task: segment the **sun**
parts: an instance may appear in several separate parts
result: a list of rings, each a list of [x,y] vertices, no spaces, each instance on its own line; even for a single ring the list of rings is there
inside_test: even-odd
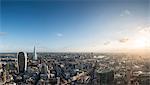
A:
[[[147,39],[144,37],[139,37],[135,40],[135,44],[136,48],[145,48],[147,43]]]

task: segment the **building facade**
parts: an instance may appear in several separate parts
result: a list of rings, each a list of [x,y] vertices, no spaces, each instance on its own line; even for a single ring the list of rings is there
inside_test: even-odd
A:
[[[18,62],[17,60],[18,68],[18,72],[20,73],[24,73],[27,69],[27,54],[24,52],[20,52],[17,54],[17,58]]]

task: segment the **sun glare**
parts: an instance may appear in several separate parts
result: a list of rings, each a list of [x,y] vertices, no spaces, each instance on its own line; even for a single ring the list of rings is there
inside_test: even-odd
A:
[[[138,48],[145,48],[146,46],[147,39],[144,37],[140,37],[136,39],[135,42],[135,46]]]

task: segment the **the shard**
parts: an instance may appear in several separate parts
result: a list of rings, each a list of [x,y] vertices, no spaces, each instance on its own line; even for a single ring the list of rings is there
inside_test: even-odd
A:
[[[33,60],[37,60],[37,55],[35,45],[34,47],[33,58]]]

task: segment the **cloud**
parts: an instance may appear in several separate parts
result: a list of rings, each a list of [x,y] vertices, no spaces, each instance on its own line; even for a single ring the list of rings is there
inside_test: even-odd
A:
[[[126,38],[119,39],[120,44],[121,43],[125,43],[129,41],[129,39],[125,37]]]
[[[110,43],[110,41],[106,41],[105,43],[104,41],[104,45],[109,45]]]
[[[56,34],[58,37],[62,37],[64,35],[62,33],[58,33]]]
[[[145,27],[141,28],[143,27],[139,27],[140,29],[139,28],[139,33],[145,34],[149,34],[150,32],[150,26]]]
[[[126,16],[131,15],[131,12],[127,9],[123,11],[122,11],[120,15],[121,16]]]
[[[128,15],[132,14],[131,13],[129,10],[125,10],[124,13]]]
[[[6,32],[0,32],[0,36],[3,36],[7,34]]]

